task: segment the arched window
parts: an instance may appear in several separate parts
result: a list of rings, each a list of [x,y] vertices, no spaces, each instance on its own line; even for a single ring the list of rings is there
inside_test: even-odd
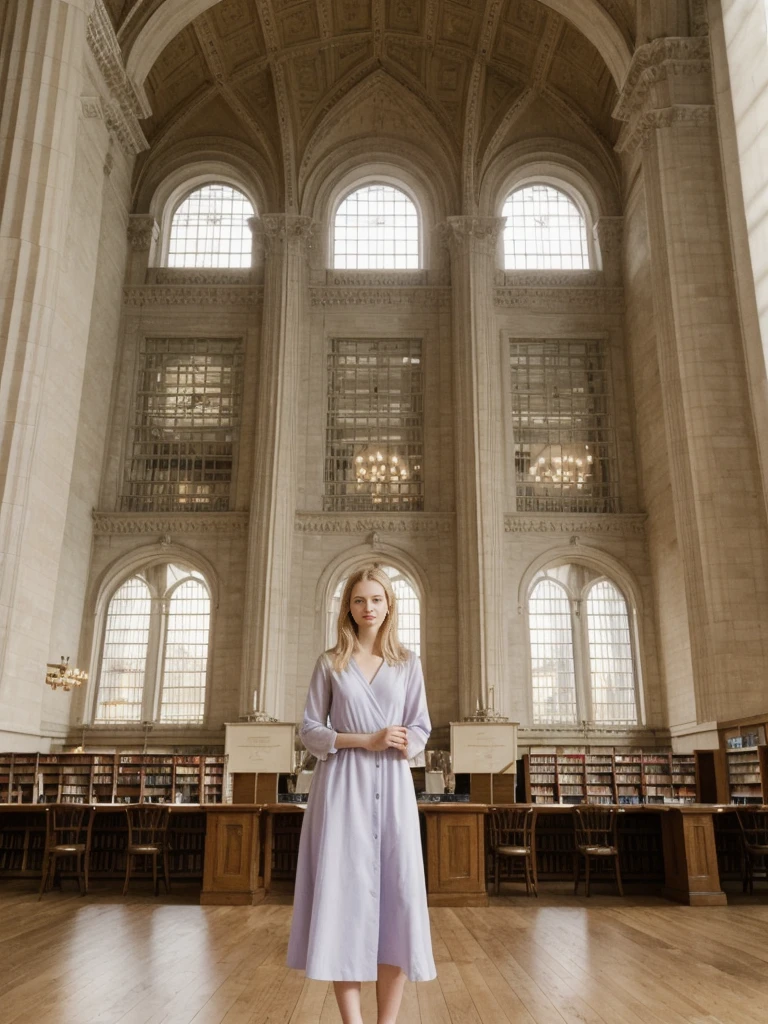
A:
[[[510,194],[503,207],[502,216],[507,218],[504,234],[504,266],[509,270],[532,269],[589,269],[589,252],[585,220],[574,201],[561,191],[545,184],[535,184],[523,187]]]
[[[242,192],[226,184],[212,183],[203,186],[190,193],[175,210],[171,224],[167,263],[169,267],[230,268],[250,267],[252,259],[252,237],[248,219],[254,216],[253,205]]]
[[[595,722],[621,722],[636,723],[637,711],[629,616],[625,598],[613,582],[602,579],[590,587],[587,597],[587,619],[593,718]]]
[[[528,598],[533,715],[534,724],[561,725],[574,724],[583,720],[603,725],[633,726],[638,724],[640,702],[636,647],[631,624],[633,613],[623,592],[616,583],[595,570],[580,564],[564,564],[539,571],[534,580]]]
[[[146,722],[155,718],[164,723],[202,724],[204,718],[209,659],[211,601],[207,584],[201,572],[176,563],[151,565],[137,573],[119,587],[109,602],[99,664],[94,722],[98,724]]]
[[[334,269],[419,269],[419,216],[415,205],[403,191],[387,184],[370,184],[357,189],[345,197],[337,209],[334,221],[333,264]]]
[[[151,598],[149,588],[144,580],[137,576],[123,583],[111,598],[107,611],[95,722],[141,722],[151,613]]]
[[[381,566],[390,579],[398,604],[398,635],[402,644],[420,656],[421,652],[421,610],[419,596],[410,579],[402,571],[391,566]],[[329,610],[328,635],[328,645],[333,646],[337,639],[337,624],[343,590],[349,576],[347,575],[338,582]]]
[[[534,722],[538,724],[573,724],[577,722],[575,672],[570,605],[563,585],[551,579],[542,579],[533,588],[529,602],[529,619],[531,654]]]

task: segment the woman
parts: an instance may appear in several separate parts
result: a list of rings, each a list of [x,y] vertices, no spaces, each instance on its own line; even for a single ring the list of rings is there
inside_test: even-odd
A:
[[[369,566],[354,573],[346,583],[341,602],[336,646],[319,657],[311,679],[300,736],[307,749],[318,758],[302,825],[287,966],[306,970],[306,977],[332,981],[344,1024],[362,1024],[360,1005],[361,981],[377,980],[378,1024],[395,1024],[406,978],[420,982],[435,978],[416,797],[408,762],[424,749],[431,730],[420,659],[398,641],[396,596],[384,570]]]

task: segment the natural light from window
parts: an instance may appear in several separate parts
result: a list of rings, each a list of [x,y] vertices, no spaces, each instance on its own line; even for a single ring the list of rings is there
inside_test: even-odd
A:
[[[419,269],[419,218],[415,205],[403,192],[389,185],[371,184],[355,190],[343,200],[337,210],[334,225],[333,265],[335,269]]]
[[[565,269],[580,270],[589,268],[589,256],[585,221],[577,206],[569,197],[551,186],[536,184],[519,189],[508,196],[501,214],[507,219],[504,234],[504,265],[507,270],[541,269]]]
[[[172,218],[167,267],[208,268],[242,268],[252,266],[252,236],[248,221],[254,214],[254,209],[247,197],[233,187],[222,184],[208,184],[191,193],[177,208]]]

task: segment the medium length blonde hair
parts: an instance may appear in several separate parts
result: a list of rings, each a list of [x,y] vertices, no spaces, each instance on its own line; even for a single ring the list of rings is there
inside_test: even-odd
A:
[[[361,568],[352,573],[347,580],[342,594],[337,627],[338,637],[336,645],[328,652],[332,656],[334,671],[342,671],[346,669],[358,643],[358,627],[351,613],[350,607],[352,592],[357,583],[367,581],[378,582],[384,589],[388,606],[388,612],[379,630],[377,638],[385,661],[390,665],[407,661],[409,651],[399,641],[397,630],[397,602],[395,593],[390,580],[384,569],[376,565],[370,565]]]

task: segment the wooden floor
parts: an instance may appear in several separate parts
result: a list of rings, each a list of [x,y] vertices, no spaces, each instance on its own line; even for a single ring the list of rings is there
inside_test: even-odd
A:
[[[650,896],[593,895],[590,899],[570,897],[565,886],[549,886],[538,901],[515,895],[492,899],[489,908],[430,908],[437,980],[407,985],[398,1024],[754,1024],[768,1022],[768,895],[748,899],[732,893],[728,907],[706,909],[678,906]],[[115,889],[100,889],[82,900],[71,887],[49,893],[39,904],[28,882],[0,882],[0,1024],[308,1024],[340,1021],[331,983],[305,980],[303,973],[283,966],[292,907],[280,901],[253,908],[199,907],[194,889],[154,901],[145,888],[124,900]],[[374,983],[363,984],[364,1020],[376,1024]]]

